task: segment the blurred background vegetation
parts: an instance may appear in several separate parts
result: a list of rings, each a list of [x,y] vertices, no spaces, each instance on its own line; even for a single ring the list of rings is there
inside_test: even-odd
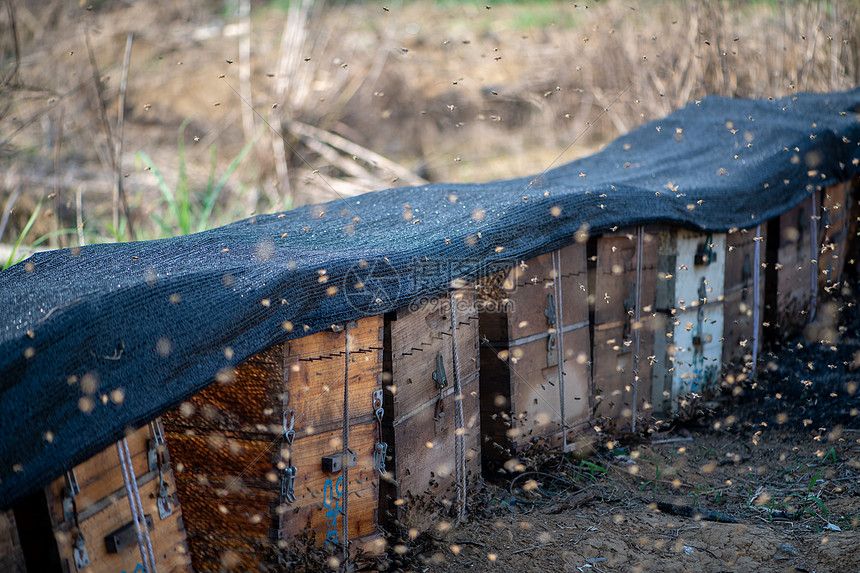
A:
[[[781,97],[800,91],[844,90],[860,85],[860,4],[855,0],[809,2],[706,0],[551,2],[482,1],[143,0],[0,0],[0,244],[0,264],[7,262],[12,245],[21,242],[14,261],[33,247],[65,247],[100,241],[148,239],[204,229],[244,217],[383,188],[440,181],[475,182],[530,174],[593,152],[614,137],[708,94],[752,98]]]

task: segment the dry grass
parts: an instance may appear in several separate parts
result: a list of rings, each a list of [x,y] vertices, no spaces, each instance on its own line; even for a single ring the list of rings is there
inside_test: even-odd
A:
[[[88,10],[57,0],[6,0],[0,21],[3,64],[0,77],[0,203],[17,196],[3,239],[14,241],[40,197],[50,194],[32,236],[77,225],[76,195],[80,192],[83,227],[94,234],[86,240],[105,240],[112,211],[120,80],[127,33],[136,33],[130,63],[120,173],[137,236],[151,238],[160,232],[150,219],[162,209],[154,179],[134,157],[144,150],[170,179],[179,170],[176,137],[181,121],[192,118],[187,131],[188,179],[205,187],[210,146],[216,145],[222,171],[249,138],[264,134],[220,196],[215,222],[220,223],[250,214],[421,180],[482,181],[531,173],[591,152],[618,135],[709,93],[737,97],[779,97],[799,91],[845,90],[860,84],[860,5],[850,1],[805,3],[669,0],[657,3],[608,1],[576,5],[565,2],[502,3],[487,9],[483,3],[392,3],[386,11],[377,3],[296,0],[288,10],[254,3],[249,20],[224,11],[221,4],[202,0],[98,3]],[[250,38],[250,62],[241,59],[243,38]],[[76,234],[57,237],[55,245],[77,243]],[[249,37],[240,25],[250,21]],[[16,27],[18,56],[11,32]]]

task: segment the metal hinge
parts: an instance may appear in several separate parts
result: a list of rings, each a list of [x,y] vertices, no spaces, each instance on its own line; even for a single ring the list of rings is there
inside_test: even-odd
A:
[[[440,392],[440,399],[441,397],[441,391],[448,386],[448,382],[444,366],[444,361],[441,353],[437,353],[435,364],[435,369],[432,374],[432,378]]]
[[[381,424],[384,415],[383,402],[383,390],[376,390],[372,392],[372,409],[374,410],[377,421]]]
[[[148,441],[148,448],[147,455],[149,471],[153,471],[159,468],[162,464],[159,458],[159,450],[163,450],[165,443],[163,431],[158,420],[154,420],[150,425],[153,438]]]
[[[291,409],[283,411],[283,424],[284,438],[288,445],[292,446],[295,436],[294,426],[295,420],[295,415],[294,410]]]
[[[66,481],[67,485],[62,502],[64,522],[65,520],[67,522],[75,518],[76,511],[75,504],[75,497],[80,493],[80,489],[74,469],[67,471],[66,474]]]
[[[387,454],[388,444],[384,442],[376,442],[374,449],[374,466],[377,472],[381,475],[387,474],[385,463]]]
[[[294,465],[281,470],[281,497],[288,502],[292,503],[296,501],[296,498],[294,494],[294,483],[297,473],[297,469]]]
[[[713,238],[711,234],[709,234],[704,242],[698,245],[694,258],[694,265],[698,266],[701,265],[709,265],[716,261],[716,252],[714,251]]]
[[[157,503],[160,519],[165,519],[172,514],[173,510],[172,506],[172,502],[170,498],[168,485],[164,480],[162,476],[159,476],[159,487],[157,497]]]
[[[90,566],[90,561],[87,549],[85,545],[85,540],[82,534],[78,532],[73,552],[73,556],[75,564],[76,571],[80,571]]]

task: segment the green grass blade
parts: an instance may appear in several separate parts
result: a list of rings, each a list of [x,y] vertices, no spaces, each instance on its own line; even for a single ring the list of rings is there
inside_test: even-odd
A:
[[[15,243],[8,259],[3,265],[2,270],[12,266],[13,261],[17,262],[21,261],[15,261],[15,254],[32,227],[40,211],[42,205],[43,199],[40,199],[36,207],[27,222],[22,232]]]
[[[154,163],[152,159],[143,151],[139,151],[137,156],[156,178],[157,184],[163,199],[172,213],[176,214],[177,210],[176,201],[174,192],[167,183],[163,175]]]
[[[198,231],[205,230],[217,199],[226,183],[229,178],[238,167],[250,151],[256,142],[258,138],[254,138],[245,145],[240,152],[229,165],[226,170],[218,180],[217,184],[208,191],[198,224]],[[214,167],[212,174],[214,177]]]
[[[66,228],[49,232],[41,236],[32,243],[31,247],[36,247],[43,243],[47,240],[55,236],[68,235],[73,236],[77,234],[77,230],[74,228]],[[91,234],[97,236],[96,232]]]
[[[190,118],[183,121],[179,129],[178,137],[179,179],[177,183],[177,222],[179,226],[180,233],[184,235],[191,233],[191,205],[185,151],[184,136],[186,128],[190,121]]]

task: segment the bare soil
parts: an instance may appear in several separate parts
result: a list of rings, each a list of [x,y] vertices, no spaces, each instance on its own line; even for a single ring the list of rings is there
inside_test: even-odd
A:
[[[847,431],[832,443],[815,441],[805,432],[761,427],[761,431],[749,429],[710,430],[655,435],[653,440],[631,447],[629,456],[611,455],[608,449],[588,460],[607,470],[592,482],[585,471],[568,460],[561,468],[570,485],[545,493],[542,487],[557,481],[554,477],[534,475],[539,487],[529,493],[490,484],[473,502],[474,513],[465,524],[445,532],[439,532],[406,569],[418,571],[621,571],[712,572],[857,571],[860,515],[860,430]],[[738,520],[725,524],[711,519]],[[616,452],[622,442],[612,444]]]

